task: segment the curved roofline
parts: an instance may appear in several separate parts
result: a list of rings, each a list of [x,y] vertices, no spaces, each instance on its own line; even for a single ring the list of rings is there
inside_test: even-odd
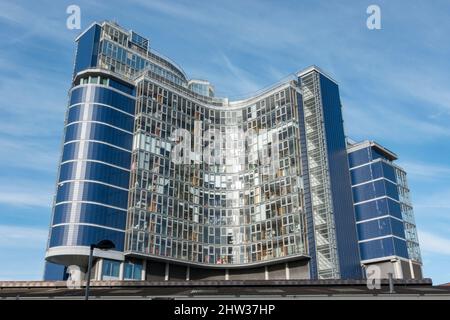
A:
[[[185,88],[183,92],[179,92],[176,94],[183,96],[190,99],[194,99],[198,103],[210,108],[217,110],[225,111],[238,110],[243,108],[250,104],[255,100],[261,99],[268,95],[272,94],[274,91],[283,89],[287,87],[291,87],[297,90],[300,89],[295,85],[293,80],[288,81],[287,80],[281,81],[269,87],[262,89],[255,95],[243,100],[238,100],[229,102],[227,98],[210,98],[203,96],[197,95],[189,89]],[[174,84],[166,82],[161,81],[152,77],[147,74],[146,69],[142,74],[135,78],[135,81],[139,81],[146,78],[170,90],[174,89],[179,90]],[[222,102],[224,105],[214,105],[214,100],[218,103]]]
[[[136,251],[124,251],[124,256],[137,257],[149,259],[153,259],[158,261],[171,262],[171,263],[189,266],[194,266],[199,268],[218,269],[241,269],[250,268],[269,265],[296,260],[309,260],[311,259],[309,255],[301,253],[292,255],[254,262],[242,263],[237,264],[227,263],[222,264],[212,263],[207,263],[193,262],[185,260],[178,259],[170,257],[160,256],[152,254],[147,254]]]

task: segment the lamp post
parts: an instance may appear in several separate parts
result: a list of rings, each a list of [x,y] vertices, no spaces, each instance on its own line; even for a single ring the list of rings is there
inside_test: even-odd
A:
[[[102,240],[95,244],[91,244],[90,247],[90,251],[88,263],[87,278],[87,280],[85,292],[85,300],[89,300],[89,294],[90,284],[91,272],[93,256],[93,252],[95,248],[102,250],[107,250],[114,249],[115,247],[114,243],[110,240]]]

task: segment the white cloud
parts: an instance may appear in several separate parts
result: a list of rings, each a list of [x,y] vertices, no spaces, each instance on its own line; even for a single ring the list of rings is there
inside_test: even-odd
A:
[[[16,248],[34,248],[45,249],[45,245],[47,240],[48,233],[48,229],[44,228],[38,228],[28,227],[9,225],[0,225],[0,247],[9,249]]]
[[[419,235],[420,239],[421,250],[424,252],[433,253],[441,255],[450,255],[450,239],[445,237],[440,236],[426,231],[420,231]]]
[[[437,165],[430,163],[425,163],[409,161],[399,163],[407,171],[408,176],[414,179],[436,180],[440,180],[442,179],[447,180],[450,176],[450,167],[442,165]]]
[[[418,209],[450,209],[450,189],[436,189],[439,191],[435,191],[432,189],[427,192],[423,192],[423,193],[417,196],[417,201],[414,201],[413,206]],[[450,213],[442,210],[432,210],[436,212],[450,220]],[[426,213],[428,217],[431,213],[429,211]]]
[[[0,185],[0,203],[6,204],[12,206],[41,207],[50,208],[54,191],[52,184],[47,184],[42,182],[31,180],[23,180],[18,179],[14,180],[9,180]]]

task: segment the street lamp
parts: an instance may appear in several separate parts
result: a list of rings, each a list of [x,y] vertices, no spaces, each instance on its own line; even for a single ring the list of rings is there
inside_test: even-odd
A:
[[[115,247],[114,243],[110,240],[102,240],[95,244],[91,244],[90,247],[90,253],[88,263],[87,280],[85,292],[85,300],[89,300],[89,292],[90,284],[91,272],[93,256],[93,252],[95,248],[102,250],[107,250],[114,249]]]

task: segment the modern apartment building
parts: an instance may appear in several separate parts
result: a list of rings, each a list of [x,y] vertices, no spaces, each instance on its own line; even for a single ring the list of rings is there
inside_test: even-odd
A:
[[[90,245],[104,239],[112,240],[116,249],[107,251],[95,250],[93,279],[147,280],[320,279],[362,279],[366,264],[394,257],[407,261],[414,255],[420,270],[420,258],[411,205],[407,199],[407,187],[403,182],[404,172],[395,165],[399,178],[395,182],[396,190],[406,197],[395,199],[403,211],[388,222],[402,226],[411,236],[392,232],[392,241],[402,238],[405,243],[404,251],[379,251],[378,247],[363,244],[369,238],[361,230],[368,217],[355,214],[354,205],[360,211],[358,181],[352,175],[362,163],[352,163],[354,146],[348,146],[344,132],[338,84],[331,77],[315,66],[300,71],[287,80],[239,101],[216,97],[213,85],[205,80],[189,79],[183,70],[172,61],[150,49],[149,40],[112,22],[93,24],[78,37],[74,71],[66,116],[64,136],[46,257],[45,279],[63,279],[66,267],[75,265],[86,271]],[[419,270],[408,274],[419,278]],[[407,277],[404,271],[396,277]]]

